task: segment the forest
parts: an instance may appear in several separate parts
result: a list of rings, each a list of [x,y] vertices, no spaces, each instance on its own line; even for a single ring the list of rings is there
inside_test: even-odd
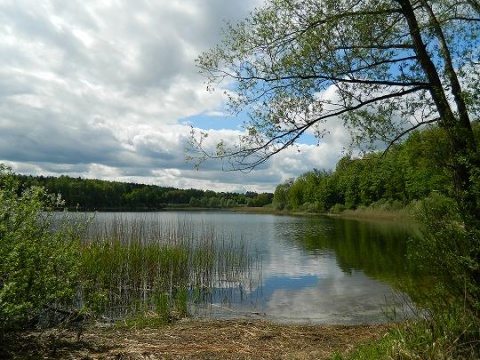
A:
[[[151,211],[169,208],[213,208],[258,207],[272,203],[273,194],[269,193],[258,194],[254,192],[239,193],[215,192],[210,190],[184,189],[179,189],[172,187],[161,187],[161,186],[90,179],[76,178],[65,176],[55,177],[16,175],[18,181],[21,185],[19,192],[32,186],[40,186],[45,188],[49,194],[60,194],[65,207],[71,210],[108,211]]]
[[[406,140],[391,147],[386,151],[370,153],[358,158],[348,154],[340,160],[333,171],[315,169],[277,186],[274,194],[273,205],[280,210],[315,212],[337,212],[347,209],[361,209],[367,207],[372,207],[382,210],[397,210],[405,207],[413,202],[426,198],[433,192],[449,197],[453,197],[451,166],[452,156],[449,152],[447,136],[443,130],[438,127],[431,127],[427,129],[412,132]],[[473,126],[476,138],[480,140],[480,123],[474,121]]]

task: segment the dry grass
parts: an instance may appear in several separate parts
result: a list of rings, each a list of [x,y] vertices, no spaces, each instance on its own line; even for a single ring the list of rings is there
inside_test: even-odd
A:
[[[92,328],[86,330],[78,341],[75,332],[59,332],[29,333],[15,339],[14,347],[9,346],[2,355],[8,358],[79,359],[216,359],[327,359],[336,353],[346,354],[360,343],[370,342],[380,337],[388,330],[385,325],[357,326],[309,325],[282,325],[259,321],[235,320],[224,321],[186,321],[156,329]]]

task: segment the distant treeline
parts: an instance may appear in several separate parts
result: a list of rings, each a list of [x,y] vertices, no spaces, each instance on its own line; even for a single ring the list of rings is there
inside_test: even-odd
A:
[[[16,175],[23,187],[35,185],[44,187],[49,193],[61,195],[66,207],[70,209],[91,210],[156,210],[179,207],[185,208],[189,207],[214,208],[251,207],[259,207],[272,203],[273,193],[264,193],[246,192],[246,194],[208,191],[192,189],[179,189],[171,187],[161,187],[161,186],[90,179],[76,178],[65,176],[55,177]]]
[[[273,205],[278,209],[283,209],[316,212],[337,212],[346,209],[354,209],[371,206],[384,210],[401,208],[416,200],[420,200],[434,193],[452,197],[452,187],[453,181],[449,169],[452,163],[452,155],[448,151],[449,147],[447,138],[443,130],[435,127],[411,133],[405,141],[392,147],[386,152],[379,152],[367,154],[361,158],[344,157],[338,162],[334,171],[315,170],[305,173],[278,186],[275,191]],[[480,127],[478,122],[473,124],[476,137],[480,140]]]

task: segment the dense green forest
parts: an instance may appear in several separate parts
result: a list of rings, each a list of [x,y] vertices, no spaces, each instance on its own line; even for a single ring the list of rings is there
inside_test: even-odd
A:
[[[248,206],[253,207],[260,207],[272,202],[273,194],[269,193],[258,194],[254,192],[238,193],[216,192],[210,190],[182,189],[141,184],[78,178],[74,178],[66,176],[54,177],[16,175],[23,188],[27,188],[33,185],[44,187],[49,193],[60,194],[67,208],[83,210],[157,210],[178,207],[227,208]]]
[[[383,209],[397,209],[402,208],[413,201],[422,199],[434,192],[451,197],[453,191],[451,174],[449,170],[452,159],[444,131],[435,126],[424,130],[412,132],[404,142],[394,145],[387,151],[367,154],[360,158],[353,158],[349,155],[345,156],[338,162],[334,171],[319,170],[315,169],[277,186],[274,196],[273,203],[277,209],[297,210],[315,212],[340,211],[344,209],[355,209],[372,206],[377,206]],[[480,139],[480,123],[473,123],[476,137]]]

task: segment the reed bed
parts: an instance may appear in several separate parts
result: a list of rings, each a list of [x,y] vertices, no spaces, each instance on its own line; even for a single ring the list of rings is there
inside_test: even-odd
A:
[[[121,320],[139,322],[169,322],[189,315],[189,304],[207,302],[211,297],[212,292],[224,290],[235,286],[248,287],[249,279],[255,259],[249,252],[245,241],[218,233],[214,228],[205,226],[195,228],[186,222],[172,223],[142,219],[127,220],[117,217],[111,221],[103,223],[93,222],[89,226],[82,248],[83,280],[80,295],[82,302],[108,320],[115,321]]]

